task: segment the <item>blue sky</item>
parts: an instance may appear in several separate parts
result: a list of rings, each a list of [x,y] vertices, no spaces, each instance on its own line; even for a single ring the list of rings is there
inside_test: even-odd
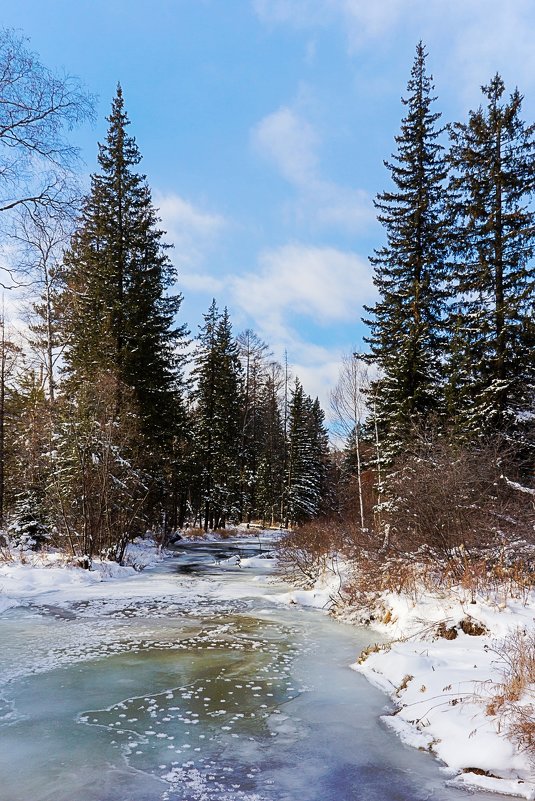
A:
[[[464,119],[468,109],[480,105],[480,86],[499,70],[511,91],[516,84],[525,96],[525,118],[535,118],[535,6],[532,0],[240,0],[18,0],[3,7],[2,25],[22,30],[45,64],[78,76],[97,98],[97,123],[73,134],[81,148],[88,174],[96,168],[96,142],[104,136],[110,104],[118,80],[122,84],[133,133],[144,157],[142,163],[173,247],[184,299],[182,317],[194,333],[213,296],[229,307],[236,331],[250,326],[269,342],[279,359],[287,348],[289,361],[310,394],[318,394],[324,405],[336,380],[340,355],[362,345],[362,304],[374,301],[368,256],[384,237],[374,217],[373,196],[390,185],[382,160],[389,157],[403,112],[400,99],[405,90],[417,41],[422,38],[429,50],[429,60],[444,121]]]

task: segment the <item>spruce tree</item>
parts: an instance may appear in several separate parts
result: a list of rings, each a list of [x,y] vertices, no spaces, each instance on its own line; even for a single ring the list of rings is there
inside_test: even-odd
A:
[[[147,516],[147,500],[152,478],[140,469],[143,440],[139,432],[139,418],[131,406],[133,391],[124,385],[121,389],[121,414],[117,412],[117,388],[114,376],[108,373],[99,373],[78,388],[76,395],[61,395],[56,403],[53,445],[46,454],[46,502],[54,525],[56,543],[70,548],[74,555],[83,556],[90,560],[94,554],[121,561],[129,540],[144,533],[154,520]]]
[[[198,495],[197,506],[205,530],[225,525],[229,519],[238,519],[241,510],[240,483],[240,465],[243,395],[243,379],[237,345],[233,338],[231,324],[227,310],[220,314],[214,299],[205,317],[200,332],[193,374],[196,380],[196,386],[192,398],[194,406],[194,456],[198,471]]]
[[[408,85],[408,97],[402,101],[408,110],[396,137],[397,151],[385,165],[390,172],[395,189],[381,193],[376,200],[379,220],[385,228],[387,241],[370,260],[375,269],[374,281],[380,296],[374,307],[365,309],[372,315],[367,322],[372,332],[368,341],[371,351],[370,358],[381,370],[373,389],[380,432],[386,458],[392,457],[409,437],[414,422],[438,413],[440,406],[443,292],[442,283],[445,248],[443,211],[441,198],[445,173],[443,149],[439,142],[441,131],[438,126],[440,114],[433,111],[432,80],[426,73],[426,50],[420,41]]]
[[[260,423],[258,427],[258,437],[260,445],[255,487],[256,491],[255,501],[258,513],[263,521],[273,526],[280,516],[281,505],[283,498],[285,463],[285,435],[275,376],[276,371],[274,368],[261,391],[259,399],[260,415]]]
[[[316,516],[326,514],[333,511],[334,505],[334,494],[332,490],[332,478],[331,461],[329,455],[329,445],[328,434],[325,424],[325,414],[317,396],[310,406],[310,432],[312,447],[314,470],[318,488],[318,502]]]
[[[64,331],[66,338],[65,364],[70,388],[75,391],[93,378],[96,372],[113,374],[117,391],[117,415],[121,414],[123,403],[121,393],[123,385],[132,390],[144,441],[146,465],[154,469],[169,449],[176,423],[180,369],[177,347],[186,335],[184,327],[175,327],[175,316],[181,304],[180,295],[168,296],[167,291],[175,279],[175,272],[169,260],[145,176],[135,170],[141,159],[135,139],[126,132],[129,122],[124,106],[122,91],[120,85],[113,101],[106,141],[99,145],[98,159],[100,171],[91,177],[91,190],[85,202],[78,226],[64,260]]]
[[[506,101],[504,81],[497,74],[488,86],[482,87],[487,106],[470,112],[467,123],[457,123],[451,127],[449,202],[452,229],[450,279],[456,298],[450,309],[450,342],[448,396],[450,414],[460,430],[471,436],[487,433],[520,433],[532,419],[534,397],[535,341],[534,333],[535,287],[532,262],[535,244],[535,214],[530,202],[534,192],[535,144],[535,126],[526,124],[521,117],[522,98],[517,89]]]
[[[241,517],[248,522],[257,515],[257,488],[259,464],[264,443],[263,417],[264,413],[261,402],[262,392],[267,376],[266,358],[269,354],[268,345],[256,334],[252,330],[248,329],[238,335],[237,340],[239,354],[244,376],[244,390],[242,420],[241,459],[241,493],[243,506]]]
[[[324,424],[324,414],[317,399],[314,401],[305,394],[300,382],[297,378],[290,396],[289,415],[288,448],[286,485],[287,499],[286,513],[287,517],[286,523],[295,523],[318,516],[325,508],[327,484],[327,436]]]

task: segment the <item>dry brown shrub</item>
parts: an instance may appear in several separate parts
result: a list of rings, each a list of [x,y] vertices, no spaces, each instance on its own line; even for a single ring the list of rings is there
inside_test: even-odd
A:
[[[516,706],[514,709],[514,716],[509,728],[510,735],[520,748],[521,750],[525,751],[529,754],[532,761],[535,761],[535,709],[533,704],[526,706]]]
[[[315,579],[328,553],[336,549],[355,563],[354,576],[341,590],[346,602],[361,609],[373,605],[373,597],[384,591],[408,595],[416,601],[424,591],[444,591],[462,587],[468,601],[475,603],[477,595],[492,597],[502,603],[510,596],[526,601],[535,584],[535,573],[529,565],[535,564],[534,509],[533,496],[517,483],[515,477],[515,457],[500,440],[480,442],[472,446],[464,446],[445,437],[415,434],[414,442],[383,479],[384,493],[376,515],[366,512],[369,528],[362,528],[358,508],[353,504],[342,510],[343,517],[310,522],[285,536],[281,543],[281,558],[289,573],[297,574],[309,582]]]
[[[303,579],[307,582],[312,582],[317,578],[321,568],[325,565],[327,556],[340,549],[341,543],[339,527],[335,521],[330,519],[318,519],[287,532],[280,540],[278,546],[280,563],[287,574]]]
[[[531,491],[505,476],[515,476],[516,457],[501,440],[481,442],[469,447],[436,435],[416,434],[413,444],[397,461],[384,481],[385,493],[381,509],[381,524],[388,537],[369,536],[367,545],[363,540],[364,531],[354,536],[355,550],[362,546],[369,551],[375,551],[384,564],[382,587],[398,592],[418,593],[419,589],[449,589],[454,586],[463,587],[473,603],[477,593],[511,596],[526,600],[535,582],[535,574],[530,567],[535,549],[534,527],[535,511]]]
[[[494,685],[492,695],[486,707],[487,714],[498,717],[498,724],[501,729],[505,730],[522,751],[526,751],[535,761],[535,631],[529,631],[519,628],[495,646],[494,650],[498,657],[502,681]]]
[[[221,539],[226,540],[236,536],[237,532],[235,528],[220,528],[213,529],[213,534],[217,535]]]
[[[352,579],[344,584],[343,591],[345,602],[350,606],[359,609],[366,609],[374,607],[374,600],[378,596],[381,577],[379,566],[377,560],[368,558],[364,553],[358,561],[358,568],[354,573]],[[372,612],[367,620],[371,622],[376,618]]]
[[[388,503],[384,513],[385,522],[390,526],[392,548],[405,553],[415,552],[424,546],[460,580],[470,571],[473,562],[480,559],[482,551],[499,548],[503,543],[518,540],[533,541],[533,526],[535,515],[531,494],[518,491],[515,483],[503,478],[506,473],[514,470],[515,460],[502,441],[496,440],[465,447],[442,437],[416,437],[411,453],[404,454],[395,465],[387,481]]]
[[[443,562],[435,557],[434,562],[436,568],[431,585],[441,589],[448,589],[459,586],[464,589],[474,604],[478,593],[488,597],[500,597],[503,602],[508,598],[513,598],[526,604],[535,585],[535,575],[532,569],[533,559],[533,546],[523,541],[504,546],[467,550],[460,548]]]
[[[206,534],[205,530],[201,527],[191,527],[193,528],[188,528],[184,530],[184,537],[189,538],[196,539],[200,539],[205,538]]]
[[[13,556],[10,550],[6,539],[0,534],[0,562],[8,562],[13,561]]]
[[[381,590],[391,592],[395,594],[404,594],[409,596],[416,600],[420,596],[422,589],[426,583],[426,569],[427,565],[423,562],[410,561],[400,557],[396,558],[386,559],[381,567]]]
[[[402,680],[400,684],[395,691],[395,695],[399,696],[408,686],[413,679],[415,677],[411,674],[406,674]]]
[[[366,660],[370,654],[377,653],[383,650],[389,650],[389,644],[380,644],[375,643],[371,644],[362,650],[357,660],[358,664],[363,664]]]
[[[344,588],[344,594],[347,603],[353,606],[362,608],[373,604],[373,600],[383,592],[408,595],[416,601],[420,596],[425,587],[436,586],[431,576],[435,568],[425,560],[406,559],[400,556],[387,557],[379,552],[363,552],[358,557],[357,566],[352,579]]]
[[[496,594],[501,593],[504,599],[511,597],[522,601],[525,605],[528,601],[531,592],[535,585],[535,574],[533,570],[534,559],[533,548],[528,544],[524,542],[512,545],[506,549],[502,549],[498,558],[488,565],[486,585],[488,589],[493,589]]]
[[[449,626],[449,628],[443,620],[436,626],[435,631],[436,636],[448,640],[453,640],[457,638],[458,632],[456,626]]]
[[[488,633],[488,629],[481,623],[468,616],[460,621],[459,626],[462,631],[466,634],[470,636],[481,636]]]

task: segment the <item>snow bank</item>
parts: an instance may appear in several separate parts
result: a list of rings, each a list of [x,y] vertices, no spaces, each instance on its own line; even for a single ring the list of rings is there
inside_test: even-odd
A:
[[[525,603],[511,599],[499,605],[478,597],[475,603],[466,603],[463,590],[459,589],[444,597],[426,592],[417,600],[389,593],[381,595],[381,608],[386,610],[381,622],[374,622],[374,628],[396,639],[389,647],[370,654],[352,667],[388,693],[397,705],[397,712],[383,720],[408,744],[429,749],[448,766],[458,772],[457,784],[535,799],[535,777],[528,756],[520,751],[506,736],[499,718],[487,714],[486,708],[494,685],[501,680],[500,659],[495,649],[497,643],[517,628],[531,629],[534,623],[535,593]],[[485,633],[475,636],[464,633],[460,624],[467,620],[484,628]],[[450,640],[437,635],[437,628],[441,623],[445,629],[455,629],[456,637]]]
[[[33,598],[51,591],[61,590],[82,585],[89,585],[103,580],[105,574],[100,571],[92,571],[84,570],[78,567],[57,567],[47,563],[43,560],[43,564],[22,564],[15,562],[5,564],[0,566],[0,609],[5,609],[19,605],[19,599]]]
[[[474,604],[463,588],[453,589],[446,594],[423,591],[418,599],[385,591],[376,597],[372,608],[364,610],[341,604],[340,590],[354,566],[333,556],[310,589],[292,591],[281,596],[279,600],[335,611],[336,617],[345,621],[361,623],[365,616],[376,631],[387,637],[391,644],[374,648],[351,667],[392,698],[397,712],[382,719],[407,745],[432,752],[457,776],[451,781],[458,786],[478,788],[535,800],[535,774],[527,754],[521,752],[507,736],[500,718],[488,715],[486,709],[494,684],[501,680],[500,659],[496,651],[497,644],[516,629],[533,630],[535,618],[535,592],[522,601],[503,597],[492,599],[476,596]],[[476,637],[465,633],[460,626],[461,620],[480,625],[485,633]],[[455,629],[455,640],[437,636],[437,628],[442,624],[444,629]]]
[[[25,552],[22,556],[16,553],[12,561],[0,562],[0,614],[10,608],[18,606],[23,599],[32,599],[53,592],[60,592],[76,588],[89,587],[104,581],[134,577],[139,570],[156,563],[165,557],[152,539],[137,539],[127,547],[124,566],[111,561],[94,559],[90,570],[81,568],[64,554],[58,551]]]
[[[160,547],[156,541],[151,538],[136,538],[133,542],[128,544],[125,555],[124,562],[126,566],[133,566],[137,571],[151,566],[163,560],[168,553]]]
[[[340,591],[350,570],[350,566],[348,562],[335,555],[326,560],[323,569],[310,589],[295,589],[279,595],[278,600],[283,603],[300,605],[323,610],[328,613],[341,599]]]

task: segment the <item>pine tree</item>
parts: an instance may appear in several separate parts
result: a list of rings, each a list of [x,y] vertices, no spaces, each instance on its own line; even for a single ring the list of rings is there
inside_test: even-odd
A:
[[[6,336],[6,325],[3,317],[0,321],[0,525],[4,524],[6,510],[20,491],[21,485],[25,486],[21,478],[20,464],[26,462],[28,446],[33,440],[33,430],[28,426],[35,418],[24,419],[23,409],[17,402],[17,374],[22,364],[22,350]],[[32,392],[32,401],[36,400],[36,395]],[[30,403],[30,408],[39,404]]]
[[[240,465],[242,421],[243,380],[237,345],[233,338],[229,316],[226,308],[221,315],[214,300],[204,318],[204,324],[200,331],[193,375],[196,379],[196,387],[193,393],[195,436],[194,440],[195,460],[197,464],[199,493],[197,505],[205,530],[225,525],[228,520],[238,518],[241,506],[240,487]]]
[[[267,366],[266,361],[269,354],[268,345],[256,334],[248,328],[237,336],[238,351],[244,375],[244,390],[242,420],[241,460],[242,508],[241,519],[250,522],[257,513],[257,488],[259,464],[264,443],[263,417],[264,413],[261,402],[262,392],[267,376]]]
[[[256,502],[257,510],[262,520],[273,526],[279,518],[283,496],[285,463],[285,435],[275,376],[276,369],[273,369],[260,393],[259,403],[261,418],[258,432],[261,445],[258,458],[258,467],[256,479]]]
[[[386,230],[387,244],[376,251],[371,261],[375,268],[374,282],[381,297],[373,308],[365,308],[372,316],[367,322],[372,330],[368,340],[371,350],[370,360],[380,367],[380,377],[373,388],[379,427],[387,458],[398,452],[409,436],[415,421],[439,413],[440,403],[443,296],[444,226],[441,197],[445,175],[443,149],[438,140],[441,132],[437,125],[441,114],[433,111],[432,80],[426,73],[426,50],[419,42],[408,86],[408,98],[401,100],[408,110],[395,141],[398,147],[391,163],[384,162],[390,172],[395,188],[379,195],[376,204],[379,220]]]
[[[17,499],[7,531],[11,546],[25,550],[39,550],[51,540],[50,527],[43,513],[41,498],[34,489],[21,493]]]
[[[317,399],[313,402],[311,398],[305,394],[301,383],[296,379],[291,395],[289,410],[289,420],[286,488],[287,493],[286,524],[298,522],[318,516],[324,509],[326,498],[327,480],[327,435],[323,424],[324,414]]]
[[[470,112],[468,122],[451,125],[449,202],[452,226],[452,246],[451,283],[456,295],[450,314],[450,347],[448,397],[451,416],[465,433],[474,434],[518,431],[533,412],[535,380],[535,339],[534,335],[535,285],[532,262],[535,244],[535,214],[530,204],[534,192],[535,126],[525,124],[521,117],[522,98],[517,89],[506,102],[504,81],[497,74],[488,86],[482,87],[487,106]]]
[[[174,328],[174,320],[181,303],[180,295],[168,296],[167,291],[175,279],[175,272],[168,258],[145,176],[135,170],[141,158],[136,142],[127,132],[129,122],[125,109],[120,85],[113,101],[106,141],[99,145],[98,161],[101,171],[91,177],[91,188],[64,264],[64,326],[67,342],[65,360],[69,386],[75,390],[91,379],[95,372],[107,372],[115,377],[117,414],[121,413],[123,385],[132,390],[144,440],[146,463],[154,468],[170,446],[175,427],[180,376],[180,363],[176,349],[186,336],[185,327]]]
[[[42,378],[32,369],[25,368],[20,365],[16,379],[9,382],[5,399],[6,435],[6,486],[8,507],[15,501],[27,496],[38,497],[44,500],[48,466],[46,456],[50,449],[52,433],[52,423],[49,404],[44,392]]]
[[[310,433],[313,457],[313,467],[318,489],[318,504],[315,516],[332,512],[334,503],[331,481],[331,467],[330,463],[328,434],[325,424],[325,414],[317,397],[311,404],[310,419]]]

